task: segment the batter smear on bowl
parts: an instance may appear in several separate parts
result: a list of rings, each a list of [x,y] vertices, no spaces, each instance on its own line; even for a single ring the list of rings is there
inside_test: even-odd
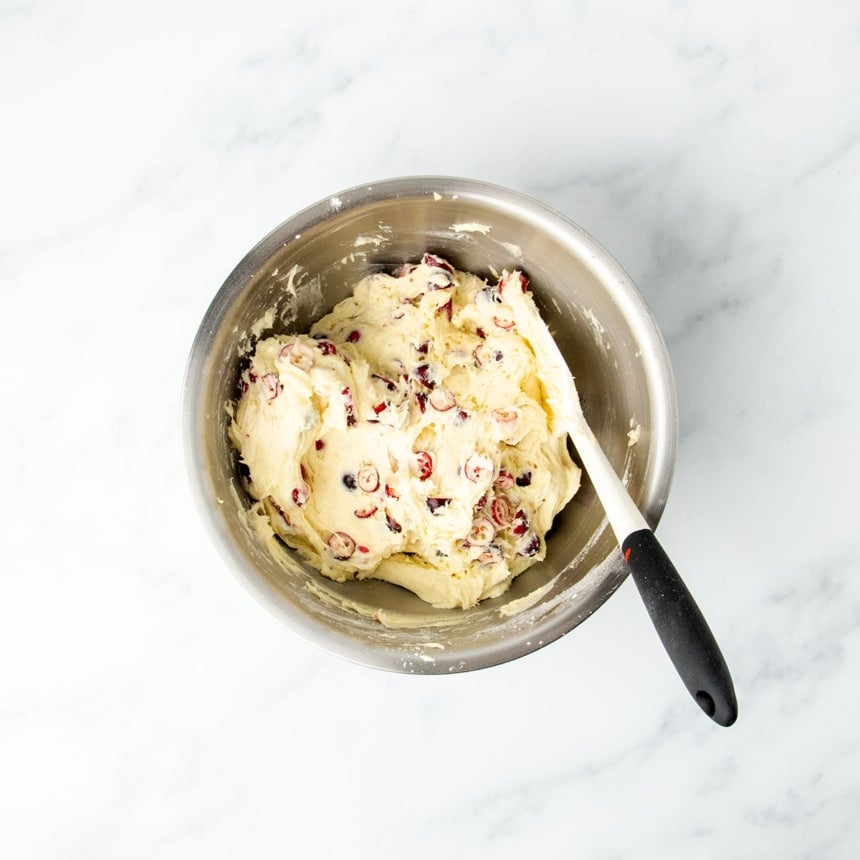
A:
[[[277,335],[260,341],[242,377],[242,389],[229,434],[249,473],[248,489],[280,538],[332,580],[378,578],[403,586],[437,608],[467,607],[505,592],[513,578],[546,554],[545,538],[554,518],[579,488],[580,472],[567,453],[567,433],[554,422],[553,395],[560,383],[548,378],[530,343],[528,331],[543,325],[521,272],[504,273],[495,285],[458,270],[442,258],[426,253],[419,264],[404,265],[395,275],[371,274],[306,335]]]

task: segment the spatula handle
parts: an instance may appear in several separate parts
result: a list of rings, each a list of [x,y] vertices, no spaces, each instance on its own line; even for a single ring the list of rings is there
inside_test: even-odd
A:
[[[730,726],[737,719],[737,702],[731,676],[722,654],[702,614],[671,561],[650,529],[641,529],[631,533],[621,544],[623,553],[644,603],[661,640],[687,689],[705,713],[721,726]]]

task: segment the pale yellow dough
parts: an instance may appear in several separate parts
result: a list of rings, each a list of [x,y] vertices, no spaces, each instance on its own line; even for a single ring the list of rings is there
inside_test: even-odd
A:
[[[333,581],[373,577],[401,585],[438,608],[468,607],[506,591],[512,579],[545,554],[545,538],[554,518],[579,488],[580,471],[568,456],[565,430],[556,424],[553,403],[566,381],[554,378],[536,358],[529,332],[543,324],[520,273],[506,273],[492,286],[473,275],[455,271],[443,260],[426,254],[420,265],[403,267],[398,276],[371,274],[357,285],[353,295],[314,325],[309,335],[279,335],[260,341],[243,376],[243,391],[229,432],[249,472],[249,490],[279,536]]]

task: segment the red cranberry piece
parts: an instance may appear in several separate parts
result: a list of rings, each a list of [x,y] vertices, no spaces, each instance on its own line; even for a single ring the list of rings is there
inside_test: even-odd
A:
[[[507,331],[511,330],[515,325],[514,319],[508,316],[497,315],[499,316],[493,316],[493,323],[500,329]]]
[[[344,532],[339,531],[333,533],[328,540],[328,545],[333,556],[339,560],[347,560],[354,554],[355,548],[355,542],[351,536]]]
[[[359,487],[364,491],[369,493],[377,490],[379,486],[379,477],[378,470],[371,464],[361,466],[357,473],[357,482]]]
[[[428,290],[433,291],[450,289],[453,285],[453,277],[446,271],[437,269],[430,273],[427,279],[427,286]]]
[[[521,272],[516,271],[512,273],[505,272],[499,281],[498,286],[499,291],[501,292],[506,288],[513,285],[518,285],[523,293],[526,292],[529,283],[528,278],[524,276]]]
[[[428,364],[421,364],[416,367],[414,374],[416,379],[425,387],[431,390],[435,387],[435,383],[432,378],[430,368]]]
[[[382,401],[373,407],[373,411],[378,415],[382,412],[388,407],[388,403],[386,401]]]
[[[482,367],[486,360],[486,348],[484,344],[478,344],[473,351],[473,358],[477,367]]]
[[[415,347],[415,348],[418,353],[422,355],[427,355],[429,350],[429,341],[425,341]]]
[[[447,388],[437,387],[430,393],[429,398],[430,405],[438,411],[447,411],[453,408],[456,404],[454,396]]]
[[[286,526],[291,527],[292,524],[287,514],[274,500],[270,495],[267,500],[277,512],[280,517],[283,521]]]
[[[488,546],[492,541],[495,535],[496,529],[492,522],[488,518],[482,517],[474,520],[468,539],[468,544],[476,546]]]
[[[400,494],[395,488],[388,484],[385,484],[384,491],[386,495],[392,498],[398,499],[400,498]]]
[[[374,374],[370,377],[381,382],[389,391],[393,392],[397,390],[397,386],[396,382],[388,377],[383,376],[379,374]]]
[[[517,536],[522,536],[529,530],[529,521],[525,512],[520,509],[515,513],[513,518],[512,533]]]
[[[363,519],[368,518],[372,516],[377,512],[378,508],[372,505],[359,508],[354,511],[354,515],[358,518]]]
[[[486,334],[483,328],[481,327],[477,327],[476,330],[476,335],[483,339],[487,338],[486,337]]]
[[[426,412],[427,395],[421,392],[416,392],[416,400],[418,404],[420,412],[423,414]]]
[[[361,337],[361,333],[357,330],[353,330],[349,332],[346,338],[347,341],[351,343],[355,343],[359,341]]]
[[[493,485],[503,490],[511,489],[514,485],[514,478],[512,474],[505,470],[500,470],[498,475]]]
[[[335,344],[328,340],[320,340],[317,345],[318,349],[325,355],[329,355],[336,354],[337,350]]]
[[[460,426],[466,422],[469,418],[469,414],[464,410],[459,410],[455,417],[455,424]]]
[[[304,506],[307,502],[310,496],[310,487],[304,482],[302,482],[293,489],[291,495],[293,503],[298,507]]]
[[[386,510],[386,524],[390,531],[394,533],[398,533],[402,532],[402,527]]]
[[[346,386],[341,392],[344,397],[346,414],[346,422],[348,427],[356,426],[357,421],[354,410],[354,404],[350,388]]]
[[[491,503],[490,509],[492,518],[497,525],[504,527],[511,523],[513,515],[512,509],[510,503],[504,497],[496,497]]]
[[[425,253],[422,258],[422,263],[425,265],[442,269],[450,273],[454,272],[453,266],[448,261],[441,257],[431,253]]]
[[[268,401],[274,400],[278,395],[280,391],[280,383],[277,375],[272,373],[268,373],[260,378],[260,382],[264,389]]]
[[[434,467],[434,463],[432,455],[425,451],[420,451],[415,453],[414,464],[414,470],[421,481],[427,480],[432,474]]]
[[[516,485],[521,487],[525,487],[530,485],[532,480],[532,473],[529,471],[527,471],[518,476],[515,480]]]
[[[452,318],[453,312],[453,300],[449,299],[446,303],[440,306],[437,310],[437,314],[445,313],[449,322]]]
[[[440,509],[445,509],[450,502],[450,498],[436,497],[428,497],[426,500],[426,504],[430,512],[435,515]]]
[[[316,441],[315,439],[315,449],[318,451],[322,450],[325,446],[325,442],[321,439],[317,439]]]
[[[529,532],[523,540],[518,550],[519,554],[525,557],[531,557],[537,554],[540,549],[541,544],[539,536],[535,533]]]
[[[472,453],[467,459],[464,465],[464,473],[469,480],[476,483],[482,482],[487,480],[492,476],[494,467],[492,461],[489,457],[476,453]]]
[[[358,545],[356,548],[359,552],[365,554],[369,554],[370,551],[369,548],[363,545]]]

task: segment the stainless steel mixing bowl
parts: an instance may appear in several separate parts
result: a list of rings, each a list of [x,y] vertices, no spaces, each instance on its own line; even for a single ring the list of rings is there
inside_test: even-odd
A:
[[[326,579],[284,546],[272,553],[250,525],[236,456],[227,438],[228,406],[236,397],[241,366],[256,339],[276,331],[303,332],[349,293],[359,279],[373,270],[389,270],[428,251],[440,254],[462,269],[484,275],[520,268],[528,275],[538,305],[574,373],[586,418],[652,527],[665,507],[678,439],[675,389],[665,345],[649,309],[621,266],[586,232],[547,206],[513,191],[472,180],[438,177],[408,177],[352,188],[311,206],[283,223],[255,246],[231,273],[209,307],[193,344],[186,375],[183,405],[186,452],[193,485],[206,522],[238,577],[284,624],[330,652],[366,665],[405,672],[444,674],[486,667],[529,653],[568,632],[603,604],[625,578],[626,568],[587,475],[577,496],[557,518],[549,537],[547,558],[517,578],[508,593],[469,610],[434,610],[400,587],[372,581],[337,584]],[[638,432],[638,442],[628,446],[629,431]]]

